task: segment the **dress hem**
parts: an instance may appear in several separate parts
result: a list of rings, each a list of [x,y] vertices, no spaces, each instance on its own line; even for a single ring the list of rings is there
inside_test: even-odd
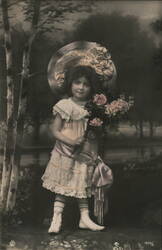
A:
[[[69,191],[65,190],[61,187],[56,186],[54,187],[48,184],[43,183],[43,185],[42,186],[48,190],[50,190],[52,192],[60,194],[66,196],[78,198],[89,198],[93,195],[89,193],[87,194],[79,193],[73,190]]]

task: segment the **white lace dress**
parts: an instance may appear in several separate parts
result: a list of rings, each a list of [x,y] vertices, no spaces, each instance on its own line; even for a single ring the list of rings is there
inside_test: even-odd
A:
[[[43,183],[43,187],[53,192],[61,194],[66,196],[70,196],[79,198],[83,198],[90,197],[92,194],[91,184],[94,167],[93,165],[87,165],[87,163],[83,161],[77,160],[67,156],[61,154],[57,151],[55,146],[51,153],[51,157],[48,164],[44,174],[42,177]],[[87,112],[84,107],[76,103],[70,98],[59,101],[53,108],[53,113],[55,116],[58,112],[64,120],[63,125],[61,132],[67,137],[74,139],[78,137],[83,136],[86,128],[87,122]],[[91,140],[85,142],[83,150],[90,153],[93,159],[97,157],[97,145],[96,141],[89,141]],[[56,145],[61,146],[61,142],[56,141]]]

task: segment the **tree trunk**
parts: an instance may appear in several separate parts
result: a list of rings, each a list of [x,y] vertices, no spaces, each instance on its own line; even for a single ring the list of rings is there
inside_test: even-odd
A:
[[[154,130],[153,121],[149,121],[149,137],[152,138],[153,138],[154,132]]]
[[[143,131],[143,120],[140,120],[139,123],[139,128],[140,138],[141,140],[144,136]]]
[[[135,128],[135,136],[139,137],[138,136],[139,132],[138,123],[136,123],[134,124]]]
[[[19,115],[19,117],[16,128],[17,130],[14,143],[14,149],[12,157],[12,168],[10,180],[10,184],[8,194],[7,201],[7,205],[6,207],[7,211],[11,211],[14,207],[16,202],[16,197],[17,189],[18,185],[19,171],[21,156],[21,143],[23,135],[24,123],[24,119],[22,115]]]
[[[30,77],[29,73],[30,63],[31,48],[34,40],[37,34],[37,26],[39,17],[40,7],[40,0],[34,0],[36,1],[31,0],[34,10],[33,18],[31,28],[31,34],[25,46],[23,54],[22,71],[19,96],[18,112],[16,122],[16,135],[14,143],[14,148],[12,160],[12,170],[11,174],[10,183],[7,200],[7,209],[8,211],[13,209],[15,205],[17,189],[18,185],[19,171],[21,156],[21,150],[19,140],[21,143],[23,136],[24,125],[25,119],[25,114],[27,102],[27,95],[28,81]]]
[[[9,211],[13,209],[15,205],[17,189],[18,185],[19,171],[21,156],[21,149],[20,145],[22,141],[23,137],[24,123],[24,116],[26,108],[26,101],[27,103],[26,96],[27,92],[26,90],[27,88],[25,83],[27,83],[26,78],[28,75],[29,69],[28,71],[29,65],[28,66],[29,60],[28,51],[26,48],[23,53],[22,67],[22,71],[20,85],[19,93],[18,108],[17,118],[15,124],[14,145],[13,153],[12,158],[12,170],[10,179],[10,183],[7,200],[7,208],[6,206],[7,211]]]
[[[39,146],[40,140],[40,121],[39,117],[37,117],[34,122],[34,129],[33,140],[33,144],[35,148],[35,149],[32,154],[34,159],[33,163],[34,173],[32,181],[32,187],[31,187],[33,191],[32,196],[31,208],[32,212],[31,216],[32,218],[33,223],[37,223],[39,220],[38,215],[39,205],[40,205],[38,201],[38,193],[39,195],[38,188],[39,184],[38,177],[38,172],[40,168],[39,169],[40,163],[40,154],[38,146]]]
[[[2,13],[3,20],[4,34],[5,54],[6,58],[6,69],[7,75],[6,79],[7,89],[7,120],[6,122],[7,126],[6,139],[4,145],[4,152],[3,163],[2,178],[1,191],[0,195],[1,199],[1,207],[2,211],[5,211],[6,209],[7,196],[8,192],[12,165],[11,164],[11,156],[13,152],[13,139],[14,117],[14,109],[13,104],[14,106],[13,93],[13,74],[12,53],[12,45],[10,28],[8,16],[8,4],[7,0],[3,0],[1,1]]]
[[[7,102],[6,98],[7,94],[6,93],[7,89],[6,80],[6,68],[5,61],[6,63],[5,57],[4,42],[2,38],[0,38],[0,74],[1,78],[0,83],[0,121],[6,121],[7,113],[6,115]],[[0,137],[1,141],[1,147],[2,147],[4,143],[3,144],[4,140],[1,138]]]
[[[39,135],[40,137],[40,122],[39,117],[35,120],[34,129],[33,142],[34,146],[37,146],[35,147],[39,146],[39,142],[40,140]],[[36,151],[33,153],[34,159],[34,164],[35,166],[39,166],[39,151],[36,147]]]

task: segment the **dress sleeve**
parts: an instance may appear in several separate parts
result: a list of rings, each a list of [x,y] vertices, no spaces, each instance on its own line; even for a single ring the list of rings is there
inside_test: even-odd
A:
[[[53,113],[54,117],[58,112],[62,118],[63,119],[67,121],[68,122],[71,118],[72,112],[72,108],[68,100],[69,99],[62,99],[53,106]]]

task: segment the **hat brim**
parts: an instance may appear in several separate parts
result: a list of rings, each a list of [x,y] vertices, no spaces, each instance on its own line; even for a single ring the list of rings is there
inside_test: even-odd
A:
[[[90,66],[94,67],[93,62],[92,65],[88,65],[88,60],[90,61],[94,60],[94,56],[93,51],[97,48],[104,48],[99,44],[94,42],[80,41],[76,41],[64,46],[55,53],[52,57],[48,65],[48,80],[50,87],[52,91],[61,95],[67,94],[65,92],[65,85],[64,76],[66,71],[70,68],[79,65],[86,65]],[[111,59],[111,68],[112,72],[107,71],[109,75],[104,81],[103,85],[104,89],[111,88],[114,86],[117,73],[116,74],[116,69],[114,64]],[[102,67],[99,72],[101,76],[103,75],[102,70]],[[104,74],[105,77],[107,75],[105,74]]]

